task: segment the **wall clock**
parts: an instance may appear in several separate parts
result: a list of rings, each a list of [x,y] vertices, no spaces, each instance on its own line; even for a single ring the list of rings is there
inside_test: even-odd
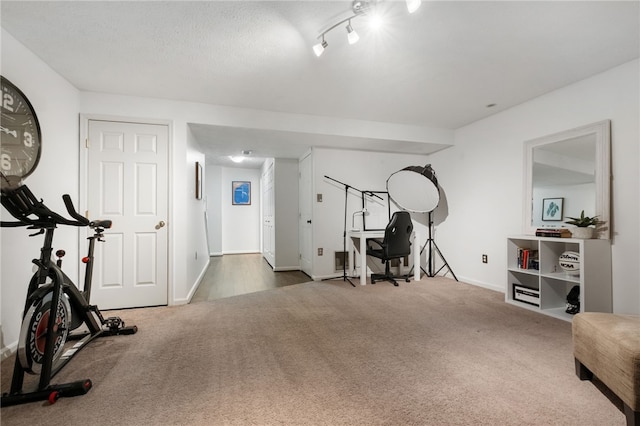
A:
[[[34,171],[38,164],[41,153],[41,133],[39,123],[34,108],[21,90],[4,77],[0,76],[1,84],[1,100],[0,109],[1,113],[0,130],[0,170],[10,183],[16,184]],[[7,182],[3,179],[3,185]]]

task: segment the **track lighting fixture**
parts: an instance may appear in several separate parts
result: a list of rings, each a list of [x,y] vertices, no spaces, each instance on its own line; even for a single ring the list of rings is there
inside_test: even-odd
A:
[[[316,56],[320,57],[328,45],[328,44],[325,40],[325,35],[335,28],[345,23],[347,23],[346,27],[349,44],[354,44],[359,40],[359,36],[353,28],[351,24],[351,20],[363,14],[367,14],[377,0],[354,0],[352,3],[352,9],[353,15],[339,21],[321,33],[317,38],[317,39],[321,41],[313,46],[313,50]],[[421,6],[421,0],[406,0],[407,8],[410,14],[414,12]],[[375,19],[374,15],[371,19]]]

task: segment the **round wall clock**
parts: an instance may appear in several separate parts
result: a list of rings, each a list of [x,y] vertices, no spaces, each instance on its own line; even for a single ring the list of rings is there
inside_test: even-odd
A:
[[[31,174],[37,166],[41,155],[41,133],[39,123],[35,112],[30,102],[21,90],[4,77],[0,76],[1,84],[1,98],[0,109],[1,113],[0,130],[0,171],[11,183],[17,183],[22,179]]]

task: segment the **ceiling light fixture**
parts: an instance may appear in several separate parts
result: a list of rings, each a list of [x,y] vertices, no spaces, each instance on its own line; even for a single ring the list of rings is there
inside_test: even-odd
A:
[[[339,21],[321,33],[317,38],[317,39],[321,41],[313,46],[313,50],[316,56],[321,56],[328,45],[328,44],[325,40],[325,35],[335,28],[347,22],[346,28],[348,35],[348,40],[349,44],[354,44],[359,40],[359,36],[351,25],[351,20],[357,17],[368,13],[372,7],[378,0],[354,0],[352,3],[352,9],[353,15]],[[421,0],[406,0],[407,8],[410,14],[414,12],[421,6]],[[381,22],[379,16],[371,15],[372,26],[379,27]]]
[[[414,13],[421,5],[421,0],[406,0],[407,8],[409,13]]]
[[[316,38],[322,41],[321,42],[313,46],[314,53],[319,57],[324,51],[328,44],[325,40],[325,34],[326,34],[335,28],[345,23],[348,23],[346,28],[348,33],[348,43],[353,44],[360,40],[358,35],[351,26],[351,20],[356,17],[365,13],[370,7],[371,2],[362,0],[353,0],[352,7],[353,15],[341,20],[324,31]]]
[[[252,151],[250,150],[244,150],[240,152],[243,155],[237,156],[229,156],[230,159],[235,163],[242,163],[246,158],[252,154]]]

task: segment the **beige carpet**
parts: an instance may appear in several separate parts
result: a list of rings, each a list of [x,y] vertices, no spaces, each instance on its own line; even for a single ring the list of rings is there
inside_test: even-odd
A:
[[[419,282],[403,283],[397,288],[385,283],[353,288],[343,281],[314,282],[192,305],[120,311],[122,318],[141,327],[137,335],[101,338],[85,349],[54,379],[59,382],[92,378],[95,387],[85,396],[61,399],[53,407],[41,402],[1,409],[1,425],[448,425],[625,425],[624,417],[615,403],[590,382],[580,382],[575,375],[571,347],[571,324],[505,304],[502,294],[441,278],[426,278]],[[8,390],[11,366],[6,360],[2,365],[2,390]]]

